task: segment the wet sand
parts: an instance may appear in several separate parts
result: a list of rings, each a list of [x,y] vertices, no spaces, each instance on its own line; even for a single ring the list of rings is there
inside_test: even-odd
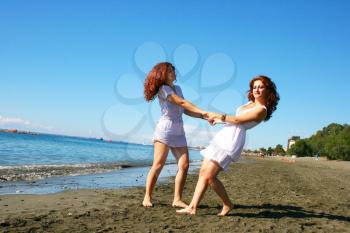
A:
[[[113,190],[87,190],[69,191],[55,194],[41,195],[8,195],[0,196],[0,229],[4,232],[350,232],[350,162],[328,161],[321,160],[317,161],[312,158],[304,158],[293,160],[283,160],[279,158],[254,158],[254,163],[238,163],[231,166],[228,171],[219,175],[236,207],[225,217],[216,217],[221,208],[221,203],[217,196],[209,188],[200,206],[196,216],[189,216],[177,215],[171,205],[173,190],[173,181],[157,187],[154,192],[154,208],[142,208],[141,203],[145,188],[137,188]],[[190,201],[197,179],[197,175],[189,175],[184,192],[185,201]]]

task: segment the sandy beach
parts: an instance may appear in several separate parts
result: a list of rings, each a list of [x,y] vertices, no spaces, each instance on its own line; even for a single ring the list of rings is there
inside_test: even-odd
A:
[[[203,200],[196,216],[189,216],[177,215],[171,205],[173,190],[173,184],[172,180],[157,187],[154,193],[154,208],[145,208],[141,207],[144,189],[139,188],[108,190],[88,190],[68,191],[54,194],[40,195],[6,195],[0,196],[0,224],[2,232],[350,232],[350,162],[316,160],[312,158],[300,158],[295,160],[287,160],[279,158],[251,158],[252,163],[241,163],[233,164],[227,172],[222,173],[220,177],[235,205],[234,209],[225,217],[216,217],[222,206],[217,196],[209,188]],[[190,201],[197,179],[197,175],[189,175],[186,185],[184,195],[186,201]]]

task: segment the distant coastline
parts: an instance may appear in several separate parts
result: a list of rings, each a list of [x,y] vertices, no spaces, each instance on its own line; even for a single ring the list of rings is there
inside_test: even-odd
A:
[[[28,131],[19,130],[15,129],[0,129],[0,132],[7,133],[22,134],[38,135],[39,133]]]
[[[67,137],[78,138],[90,140],[96,140],[111,143],[118,143],[129,144],[138,145],[149,146],[153,146],[153,144],[149,144],[133,142],[121,141],[115,141],[110,139],[106,139],[102,137],[87,137],[68,135],[54,134],[44,133],[29,131],[14,129],[0,129],[0,133],[6,133],[19,134],[38,135],[50,135]],[[196,150],[198,151],[206,148],[204,146],[198,145],[200,146],[189,146],[187,147],[191,150]]]

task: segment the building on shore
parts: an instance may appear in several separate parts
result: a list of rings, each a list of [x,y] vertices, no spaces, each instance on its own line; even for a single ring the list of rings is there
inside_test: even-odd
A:
[[[291,146],[296,143],[296,141],[300,140],[300,136],[293,136],[289,138],[288,141],[287,146],[287,150],[290,149]]]

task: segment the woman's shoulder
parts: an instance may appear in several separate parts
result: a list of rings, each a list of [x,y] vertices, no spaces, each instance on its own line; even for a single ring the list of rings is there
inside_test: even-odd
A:
[[[163,84],[165,85],[160,86],[158,93],[158,95],[160,98],[164,98],[165,99],[170,95],[176,93],[170,86]]]
[[[161,89],[168,88],[169,87],[170,88],[168,85],[164,84],[159,87]]]
[[[267,107],[264,105],[256,105],[253,101],[249,101],[249,102],[243,105],[238,108],[238,111],[250,111],[261,112],[265,112],[267,111]]]
[[[169,94],[175,94],[181,96],[182,96],[182,90],[180,86],[176,85],[175,85],[172,87],[168,85],[165,84],[163,85],[159,88],[159,91]]]
[[[175,85],[173,86],[177,89],[180,89],[181,91],[181,87],[179,85]]]
[[[247,107],[253,103],[252,101],[248,101],[248,102],[238,107],[238,109],[244,110],[242,109],[247,109],[250,107]]]
[[[159,90],[165,91],[168,92],[172,90],[173,89],[169,86],[165,84],[164,84],[160,86]]]

